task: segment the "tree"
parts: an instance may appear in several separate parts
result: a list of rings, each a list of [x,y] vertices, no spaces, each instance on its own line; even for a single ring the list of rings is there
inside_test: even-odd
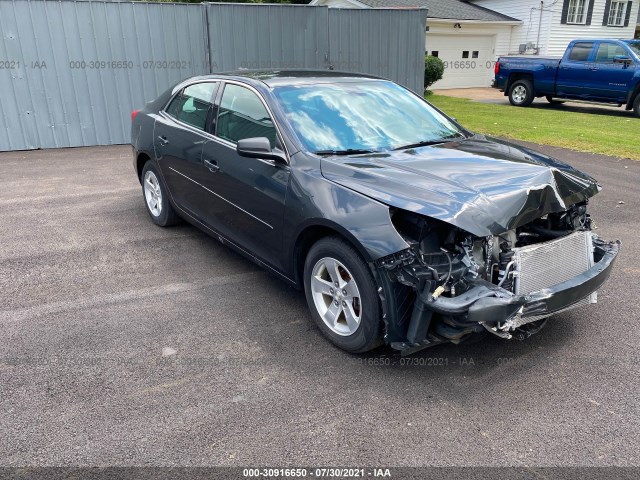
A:
[[[425,91],[428,91],[428,88],[436,82],[442,79],[444,74],[445,66],[444,62],[440,58],[429,55],[425,55],[424,81],[424,85]]]

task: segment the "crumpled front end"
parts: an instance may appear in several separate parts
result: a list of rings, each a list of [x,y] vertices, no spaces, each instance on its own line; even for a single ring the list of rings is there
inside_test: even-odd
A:
[[[540,330],[548,317],[568,309],[597,302],[597,291],[609,276],[621,242],[605,242],[592,232],[586,201],[571,207],[564,212],[548,214],[529,223],[501,234],[479,237],[446,223],[402,210],[391,211],[394,225],[411,247],[405,250],[378,260],[376,265],[382,285],[381,294],[386,307],[387,343],[407,354],[426,347],[445,342],[457,343],[485,330],[505,339],[524,339]]]

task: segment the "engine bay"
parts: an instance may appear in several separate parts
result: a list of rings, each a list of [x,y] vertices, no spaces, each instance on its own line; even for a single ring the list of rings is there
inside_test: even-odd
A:
[[[538,315],[530,314],[523,318],[525,300],[516,300],[531,293],[526,288],[544,289],[568,280],[589,270],[594,264],[594,244],[606,245],[592,233],[592,224],[586,201],[574,205],[565,211],[547,214],[532,222],[497,235],[478,237],[446,223],[401,210],[393,210],[391,216],[394,226],[409,245],[408,249],[378,260],[376,265],[385,279],[386,295],[397,298],[394,328],[388,329],[390,333],[389,344],[400,350],[411,350],[445,342],[459,343],[478,333],[487,331],[504,339],[516,338],[522,340],[540,331],[547,319],[543,311]],[[595,302],[595,294],[586,291],[585,298],[575,302],[575,306]],[[481,309],[478,305],[491,303],[488,299],[501,299],[501,309],[494,305]],[[520,267],[526,264],[528,270],[524,273]]]

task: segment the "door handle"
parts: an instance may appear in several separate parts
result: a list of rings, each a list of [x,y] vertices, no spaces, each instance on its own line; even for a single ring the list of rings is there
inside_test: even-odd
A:
[[[217,163],[217,162],[218,161],[205,159],[204,161],[204,165],[212,172],[216,172],[219,171],[219,167]]]
[[[161,146],[165,146],[169,143],[168,139],[164,136],[157,136],[158,140]]]

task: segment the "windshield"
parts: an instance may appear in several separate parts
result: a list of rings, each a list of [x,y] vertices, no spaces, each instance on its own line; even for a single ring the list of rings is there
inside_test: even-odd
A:
[[[628,44],[629,46],[635,54],[636,56],[640,58],[640,42],[629,42]]]
[[[293,127],[308,151],[323,153],[363,153],[367,151],[383,151],[430,143],[463,136],[462,132],[449,120],[428,104],[398,85],[388,81],[374,81],[275,87],[274,91]]]

